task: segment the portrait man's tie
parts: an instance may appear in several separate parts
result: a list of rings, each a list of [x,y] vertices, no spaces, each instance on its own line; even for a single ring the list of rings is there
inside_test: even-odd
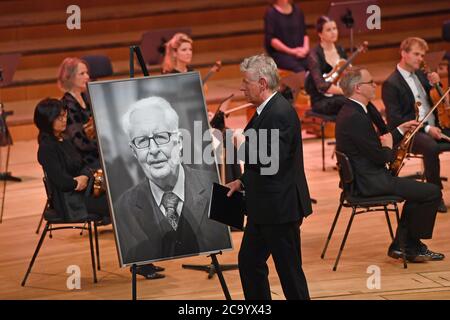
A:
[[[162,200],[162,204],[166,211],[166,217],[174,230],[177,230],[179,218],[179,216],[176,209],[179,201],[180,200],[177,195],[176,195],[172,192],[165,192],[163,195]]]

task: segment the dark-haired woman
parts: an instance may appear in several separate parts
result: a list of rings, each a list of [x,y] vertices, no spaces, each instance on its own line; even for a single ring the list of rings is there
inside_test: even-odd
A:
[[[279,68],[298,72],[306,69],[306,60],[309,50],[309,39],[306,33],[306,27],[304,15],[303,11],[296,5],[292,5],[290,0],[274,0],[266,11],[264,19],[265,43],[265,48],[267,52],[274,60]]]
[[[346,59],[347,57],[343,48],[336,44],[338,37],[338,30],[335,21],[325,16],[320,16],[315,27],[320,39],[320,43],[310,51],[307,61],[308,65],[309,74],[306,79],[305,84],[305,88],[311,98],[312,107],[313,111],[324,114],[331,115],[337,115],[342,105],[346,100],[340,87],[325,81],[323,75],[330,72],[340,59]]]
[[[62,213],[67,221],[76,221],[86,219],[89,214],[94,214],[102,217],[102,224],[110,224],[110,216],[105,194],[98,198],[92,197],[86,190],[88,186],[89,180],[92,176],[91,170],[83,161],[80,155],[69,139],[65,136],[65,132],[67,124],[67,109],[60,100],[47,98],[41,101],[37,104],[34,114],[34,122],[39,130],[38,143],[39,143],[38,156],[38,161],[41,165],[46,175],[47,181],[52,197],[52,206],[58,213]]]

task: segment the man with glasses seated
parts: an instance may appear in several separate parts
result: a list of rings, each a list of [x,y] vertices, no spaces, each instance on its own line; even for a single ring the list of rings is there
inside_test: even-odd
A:
[[[183,256],[213,251],[223,246],[226,228],[208,218],[209,196],[213,181],[217,182],[217,175],[211,172],[193,169],[183,164],[181,160],[182,140],[177,113],[165,99],[155,96],[136,101],[122,117],[122,126],[129,139],[130,148],[146,176],[140,183],[123,193],[114,205],[115,219],[122,260],[128,264]]]

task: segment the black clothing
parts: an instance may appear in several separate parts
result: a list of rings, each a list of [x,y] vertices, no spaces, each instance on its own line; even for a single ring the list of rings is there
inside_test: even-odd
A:
[[[326,61],[324,51],[320,44],[313,48],[310,52],[307,59],[308,68],[309,72],[305,80],[305,89],[310,96],[313,111],[324,114],[331,115],[337,115],[341,107],[346,101],[345,97],[341,95],[335,95],[328,97],[324,95],[330,87],[331,83],[325,81],[323,75],[328,73],[334,68]],[[341,46],[336,45],[336,49],[341,59],[347,59],[347,56],[344,50]]]

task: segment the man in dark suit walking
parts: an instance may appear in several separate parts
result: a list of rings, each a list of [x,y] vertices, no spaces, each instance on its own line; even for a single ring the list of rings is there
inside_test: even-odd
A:
[[[414,120],[403,123],[389,132],[380,114],[370,100],[374,98],[376,85],[368,70],[361,68],[352,68],[341,78],[340,85],[349,101],[342,108],[338,115],[336,123],[336,149],[349,157],[354,173],[354,185],[357,195],[366,196],[398,195],[406,200],[395,238],[388,250],[388,256],[397,259],[401,257],[401,247],[405,248],[407,259],[412,262],[420,262],[434,260],[442,260],[444,255],[430,250],[419,239],[431,239],[438,205],[441,198],[441,192],[437,186],[429,183],[424,183],[406,178],[394,177],[387,169],[385,165],[394,159],[393,145],[399,142],[405,132],[416,127],[418,123]]]
[[[406,39],[402,42],[400,47],[401,59],[395,70],[383,84],[382,91],[382,97],[386,110],[388,126],[391,130],[404,122],[416,118],[415,103],[420,101],[419,114],[419,120],[422,120],[425,115],[433,105],[430,95],[430,91],[433,85],[440,82],[439,75],[435,72],[425,74],[421,69],[421,64],[428,49],[428,45],[422,38],[411,37]],[[450,135],[450,130],[440,128],[439,121],[436,110],[426,121],[424,127],[416,134],[412,146],[412,153],[423,154],[424,168],[424,172],[427,182],[435,184],[441,189],[443,188],[440,176],[440,163],[439,156],[440,152],[450,150],[450,143],[442,138],[442,134]],[[442,198],[438,210],[440,212],[447,212],[446,206]]]
[[[226,185],[230,188],[229,195],[238,190],[245,190],[247,217],[247,222],[238,257],[240,275],[244,293],[246,299],[271,299],[268,272],[267,259],[272,255],[281,284],[286,299],[310,299],[306,280],[302,267],[300,236],[300,226],[304,217],[312,213],[311,203],[303,163],[302,142],[300,122],[294,109],[286,99],[276,91],[279,81],[277,66],[272,59],[264,55],[257,55],[246,59],[240,64],[243,77],[241,88],[249,102],[257,106],[255,114],[245,129],[245,171],[241,178]],[[263,159],[266,152],[270,159]]]

